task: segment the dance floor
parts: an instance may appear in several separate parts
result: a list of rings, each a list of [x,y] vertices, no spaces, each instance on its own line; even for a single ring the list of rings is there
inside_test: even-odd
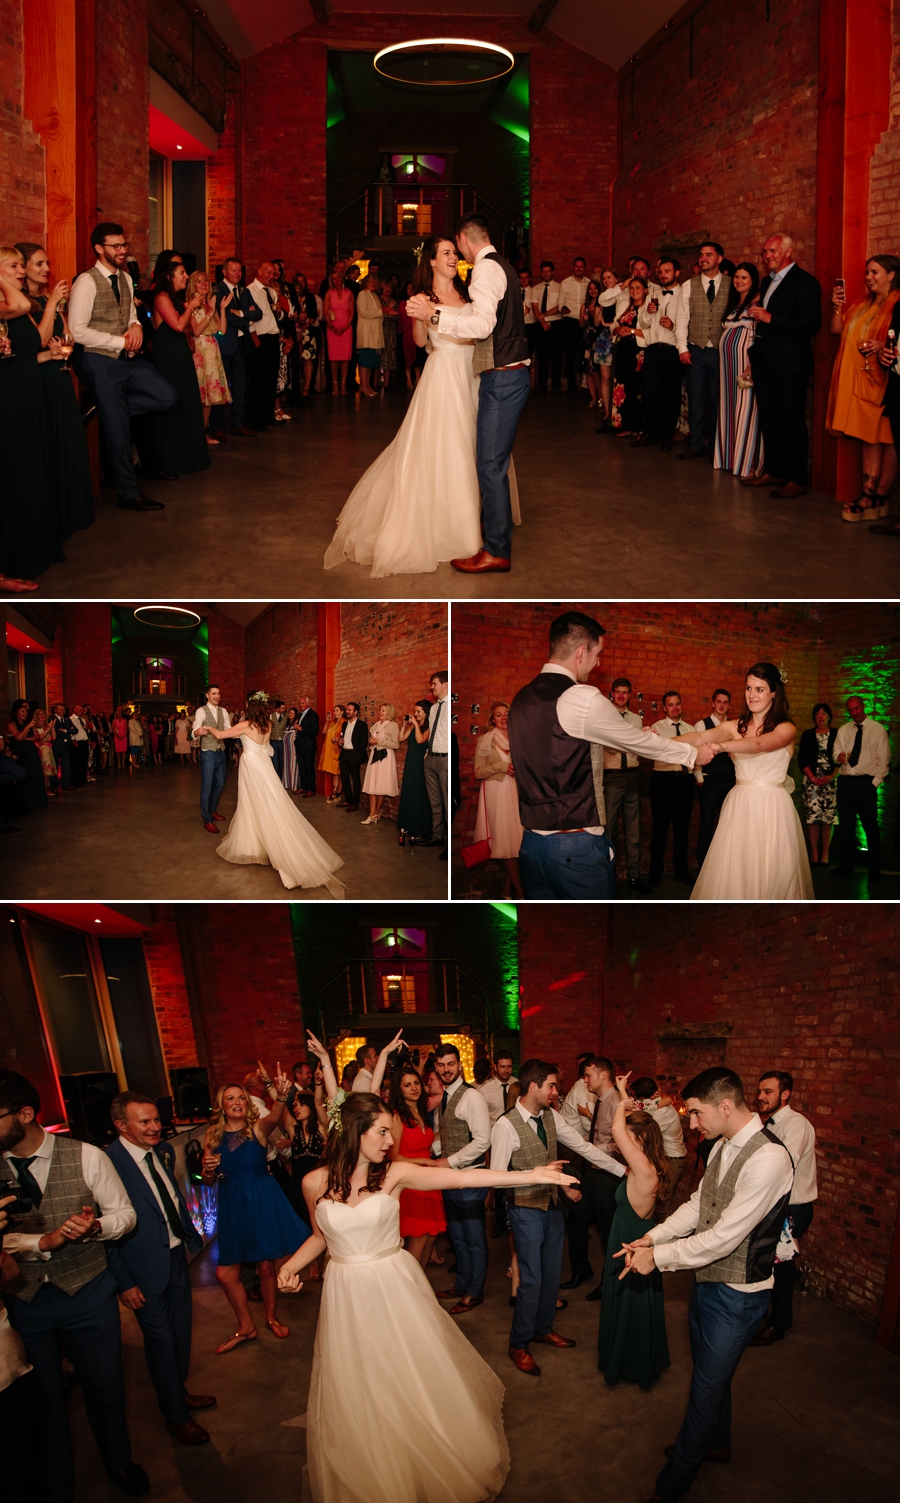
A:
[[[766,1493],[798,1503],[888,1494],[900,1467],[900,1434],[895,1423],[900,1396],[900,1368],[895,1357],[875,1344],[873,1329],[825,1300],[797,1298],[794,1329],[782,1345],[746,1351],[734,1381],[734,1458],[728,1468],[703,1467],[690,1494],[692,1503],[755,1503]],[[585,1303],[583,1286],[558,1318],[557,1329],[579,1343],[572,1351],[540,1348],[541,1378],[518,1374],[507,1357],[509,1321],[506,1241],[492,1240],[485,1304],[460,1321],[465,1333],[507,1386],[504,1417],[513,1463],[500,1503],[639,1503],[651,1495],[665,1445],[674,1440],[686,1403],[690,1377],[687,1314],[691,1275],[667,1275],[665,1283],[671,1366],[648,1394],[626,1383],[607,1389],[595,1365],[599,1305]],[[216,1358],[213,1348],[234,1331],[234,1318],[215,1281],[212,1254],[207,1250],[194,1264],[194,1340],[189,1389],[217,1395],[218,1407],[199,1416],[213,1439],[199,1449],[182,1448],[167,1434],[143,1359],[139,1328],[132,1313],[123,1310],[124,1360],[133,1455],[148,1471],[154,1503],[244,1503],[264,1497],[292,1503],[311,1503],[306,1457],[305,1415],[320,1287],[309,1283],[296,1296],[280,1297],[278,1315],[292,1328],[289,1340],[278,1341],[264,1328],[262,1305],[250,1306],[261,1328],[257,1343]],[[102,1469],[85,1416],[82,1393],[74,1386],[69,1403],[78,1477],[74,1503],[110,1503],[119,1496]],[[384,1405],[392,1402],[390,1370],[372,1375]],[[424,1370],[421,1381],[439,1394],[441,1372]],[[433,1266],[429,1273],[435,1288],[446,1282],[446,1271]]]
[[[93,900],[332,900],[327,888],[287,890],[272,867],[232,865],[214,854],[218,840],[204,830],[199,813],[200,769],[167,763],[137,773],[109,772],[96,783],[50,801],[49,807],[12,820],[22,831],[4,840],[0,894],[3,898]],[[303,814],[346,862],[335,876],[346,885],[346,899],[447,899],[447,863],[439,861],[437,846],[415,851],[399,847],[396,825],[388,821],[362,828],[365,809],[350,815],[320,797],[296,800]],[[219,811],[230,820],[237,801],[237,768],[231,765]]]
[[[171,483],[147,481],[146,492],[166,503],[165,512],[142,514],[116,510],[113,493],[105,491],[94,526],[66,543],[67,563],[54,566],[40,578],[41,593],[48,598],[209,598],[254,598],[272,593],[276,579],[281,598],[346,599],[371,598],[702,598],[804,598],[891,597],[895,592],[898,544],[842,522],[837,504],[817,494],[785,504],[701,463],[682,464],[658,449],[632,450],[626,441],[595,433],[595,417],[584,400],[560,396],[531,397],[520,423],[515,454],[524,522],[514,539],[514,567],[510,575],[461,576],[446,563],[431,574],[397,576],[374,582],[365,568],[348,563],[326,572],[321,565],[338,513],[359,476],[393,437],[406,411],[407,393],[398,389],[379,399],[315,397],[308,409],[293,409],[293,421],[253,440],[237,439],[213,453],[212,470]]]

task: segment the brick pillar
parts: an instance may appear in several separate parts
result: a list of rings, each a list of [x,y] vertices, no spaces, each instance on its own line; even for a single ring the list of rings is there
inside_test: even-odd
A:
[[[156,909],[154,925],[144,933],[143,943],[149,981],[167,1069],[197,1065],[200,1059],[194,1028],[173,905],[161,905]]]
[[[63,692],[65,701],[70,707],[76,703],[89,704],[94,711],[110,712],[113,708],[113,687],[111,621],[111,607],[104,603],[80,603],[64,606],[61,640],[63,667]]]

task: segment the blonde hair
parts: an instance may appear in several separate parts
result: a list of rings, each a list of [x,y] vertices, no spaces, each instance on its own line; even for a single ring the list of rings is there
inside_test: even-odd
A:
[[[494,716],[496,709],[502,706],[508,710],[510,709],[509,702],[501,699],[493,702],[490,708],[489,721],[495,725]]]
[[[214,284],[208,273],[204,269],[200,268],[190,274],[186,290],[186,298],[189,299],[196,295],[198,281],[202,278],[206,280],[208,285],[208,290],[207,297],[212,291]]]
[[[22,253],[15,245],[4,244],[0,246],[0,262],[8,260],[22,262],[23,266],[26,264],[25,259]]]
[[[381,707],[387,712],[385,718],[389,721],[395,721],[396,717],[395,707],[392,703],[386,702]]]
[[[231,1090],[240,1090],[247,1103],[247,1111],[240,1132],[242,1138],[249,1139],[254,1136],[254,1127],[259,1118],[259,1112],[243,1085],[233,1082],[222,1086],[216,1096],[215,1104],[206,1137],[206,1147],[213,1151],[218,1148],[226,1131],[226,1120],[224,1108],[224,1095]]]

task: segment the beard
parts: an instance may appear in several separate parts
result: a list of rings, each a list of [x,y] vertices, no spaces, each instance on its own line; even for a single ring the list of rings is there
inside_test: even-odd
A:
[[[16,1117],[12,1117],[8,1126],[0,1137],[0,1150],[9,1151],[16,1147],[24,1138],[26,1131],[25,1125]]]

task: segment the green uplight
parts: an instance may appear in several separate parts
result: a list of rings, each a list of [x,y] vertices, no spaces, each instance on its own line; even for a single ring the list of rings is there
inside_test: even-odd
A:
[[[347,118],[342,93],[335,79],[329,66],[327,73],[326,111],[326,128],[329,128]]]
[[[517,909],[515,904],[502,902],[492,902],[490,906],[496,909],[514,922],[517,922]]]
[[[489,112],[489,118],[527,144],[530,140],[530,95],[528,58],[522,58],[517,63],[502,94],[494,106]]]
[[[861,697],[871,718],[887,725],[897,702],[897,685],[900,666],[896,644],[887,644],[873,646],[866,655],[846,655],[838,663],[840,704],[832,704],[835,724],[841,724],[848,718],[844,701],[857,693]],[[884,830],[888,787],[885,782],[877,790],[879,824]],[[857,842],[860,850],[867,851],[867,842],[862,826],[857,816]]]
[[[497,914],[495,930],[502,981],[502,1017],[507,1030],[517,1031],[519,1027],[519,1004],[520,994],[518,964],[517,911],[515,903],[494,902],[489,905]]]

